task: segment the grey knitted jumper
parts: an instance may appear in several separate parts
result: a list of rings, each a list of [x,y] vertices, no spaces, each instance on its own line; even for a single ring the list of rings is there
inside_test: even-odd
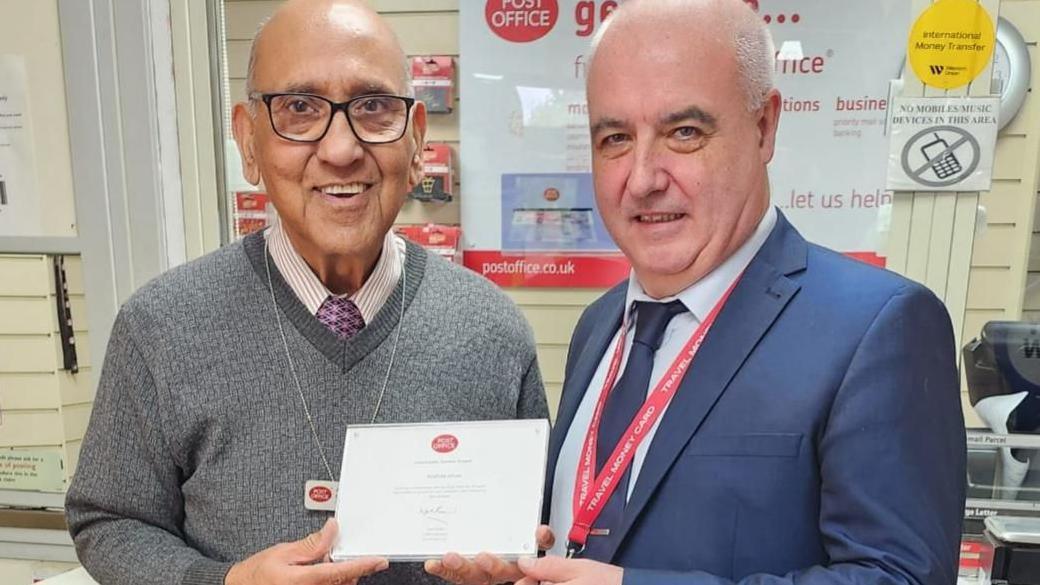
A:
[[[67,518],[80,560],[102,585],[163,583],[220,584],[232,563],[277,543],[297,540],[320,528],[331,513],[304,509],[304,482],[327,477],[288,366],[267,282],[263,237],[255,234],[155,279],[136,293],[121,309],[112,332],[91,420],[66,502]],[[338,475],[347,424],[370,423],[388,366],[402,303],[405,311],[397,354],[376,422],[414,422],[547,417],[547,408],[530,328],[510,299],[488,282],[409,243],[402,281],[372,322],[349,341],[341,342],[301,304],[270,260],[273,288],[290,352],[319,437],[333,473]],[[395,565],[363,584],[441,583],[414,565]],[[350,485],[343,485],[340,497],[350,497]]]

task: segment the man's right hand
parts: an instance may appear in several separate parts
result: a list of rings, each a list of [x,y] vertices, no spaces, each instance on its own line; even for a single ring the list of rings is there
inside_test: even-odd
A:
[[[438,560],[427,560],[424,569],[429,573],[456,585],[492,585],[522,580],[525,576],[516,564],[487,553],[481,553],[471,560],[454,553],[450,553]],[[548,526],[542,525],[537,529],[536,538],[539,549],[543,551],[552,547],[555,541],[553,533]]]
[[[315,532],[296,542],[278,544],[262,551],[232,566],[224,580],[225,585],[279,585],[290,583],[301,585],[354,585],[359,578],[384,570],[389,567],[388,560],[380,558],[367,558],[335,563],[326,562],[337,532],[336,520],[330,519],[319,532]]]

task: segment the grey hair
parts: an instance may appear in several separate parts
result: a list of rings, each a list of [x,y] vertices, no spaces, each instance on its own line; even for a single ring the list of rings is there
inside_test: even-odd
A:
[[[251,114],[255,115],[256,109],[256,101],[253,96],[255,92],[255,74],[257,46],[261,35],[264,29],[270,20],[270,17],[265,17],[259,24],[250,45],[250,49],[247,68],[245,86],[247,106]]]
[[[650,8],[655,8],[654,4],[694,11],[701,9],[707,4],[717,5],[721,2],[735,2],[743,5],[724,18],[725,31],[731,34],[741,83],[748,111],[756,111],[764,105],[766,96],[774,87],[775,55],[775,45],[769,29],[761,18],[741,0],[657,0],[629,0],[615,9],[594,34],[586,61],[590,69],[598,47],[611,25],[619,16],[632,10],[632,6],[650,4]]]
[[[270,20],[270,16],[262,20],[259,25],[251,43],[247,68],[245,89],[247,106],[251,114],[255,114],[256,106],[256,101],[253,97],[256,91],[255,84],[255,73],[257,57],[257,47],[261,36],[265,28]],[[411,67],[411,61],[409,57],[405,55],[402,65],[404,85],[404,92],[406,97],[415,98],[415,93],[412,82]]]

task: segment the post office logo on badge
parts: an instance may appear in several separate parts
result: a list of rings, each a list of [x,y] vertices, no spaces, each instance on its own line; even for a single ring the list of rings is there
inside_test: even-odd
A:
[[[320,486],[313,486],[308,495],[311,500],[315,502],[322,503],[329,501],[332,497],[332,491],[328,487]]]
[[[443,434],[434,438],[431,444],[432,449],[437,452],[443,454],[452,452],[458,447],[459,443],[458,439],[454,436],[449,434]]]

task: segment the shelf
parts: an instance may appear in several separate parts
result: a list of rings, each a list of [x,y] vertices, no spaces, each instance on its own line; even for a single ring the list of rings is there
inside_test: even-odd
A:
[[[14,490],[4,490],[0,489],[0,506],[37,509],[42,508],[59,509],[63,509],[64,505],[65,494],[58,492],[46,492]]]
[[[13,528],[0,527],[0,558],[74,563],[78,561],[73,542],[68,532],[63,530],[47,529]]]
[[[967,447],[999,447],[1032,448],[1040,449],[1040,435],[1036,434],[1009,434],[1005,435],[977,429],[969,429],[967,432]]]
[[[39,237],[17,236],[0,236],[0,254],[48,254],[57,255],[61,254],[72,255],[81,254],[81,245],[78,237]]]

